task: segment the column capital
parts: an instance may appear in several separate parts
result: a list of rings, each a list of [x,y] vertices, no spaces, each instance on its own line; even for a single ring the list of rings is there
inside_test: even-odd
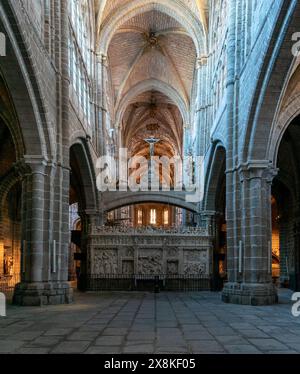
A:
[[[15,165],[18,170],[22,171],[27,174],[39,173],[40,174],[45,174],[45,169],[49,163],[47,159],[42,156],[30,155],[25,155],[22,159],[18,161]]]
[[[96,53],[97,62],[105,66],[107,66],[108,62],[108,58],[106,54],[100,53]]]
[[[208,57],[207,55],[203,55],[199,57],[198,57],[196,61],[196,68],[198,69],[202,67],[207,65]]]
[[[239,174],[241,183],[254,179],[264,179],[267,183],[271,183],[278,172],[278,169],[273,166],[269,161],[261,160],[254,160],[256,161],[247,162],[249,163],[240,164],[238,168],[237,167]]]

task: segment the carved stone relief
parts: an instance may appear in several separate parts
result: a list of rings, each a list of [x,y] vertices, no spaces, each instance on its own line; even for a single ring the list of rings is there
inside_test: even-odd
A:
[[[163,257],[162,254],[162,250],[142,250],[139,252],[138,263],[138,274],[162,274],[163,272],[163,265],[162,261]]]
[[[119,252],[115,249],[113,250],[99,250],[95,251],[94,258],[94,270],[95,274],[117,274],[118,272],[118,259],[117,252]]]

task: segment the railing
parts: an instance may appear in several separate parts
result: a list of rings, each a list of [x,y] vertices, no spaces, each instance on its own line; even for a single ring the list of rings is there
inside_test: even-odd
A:
[[[105,274],[107,275],[90,275],[81,280],[85,283],[85,290],[88,291],[152,291],[156,290],[167,291],[181,291],[185,292],[190,291],[198,291],[211,290],[211,278],[206,275],[203,276],[199,275],[175,275],[171,274],[145,275]]]
[[[5,295],[8,301],[12,299],[15,287],[16,284],[20,282],[20,276],[18,275],[14,275],[12,276],[6,276],[0,277],[0,292],[5,294]]]
[[[163,227],[139,227],[117,226],[102,226],[98,227],[91,227],[91,235],[108,235],[112,234],[131,235],[174,235],[203,236],[208,236],[208,231],[206,228],[198,227],[171,227],[167,228]]]

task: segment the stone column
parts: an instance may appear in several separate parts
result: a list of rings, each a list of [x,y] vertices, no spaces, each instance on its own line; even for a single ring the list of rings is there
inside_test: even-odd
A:
[[[228,268],[229,282],[225,285],[222,296],[223,301],[233,303],[253,305],[267,305],[275,303],[277,299],[276,289],[272,283],[272,229],[271,206],[271,185],[273,178],[276,174],[276,170],[267,165],[263,163],[248,164],[240,166],[239,170],[240,182],[240,201],[241,211],[240,224],[240,235],[237,245],[233,246],[228,254]],[[238,216],[238,211],[234,213]]]
[[[107,56],[100,53],[97,57],[98,85],[97,92],[98,114],[98,140],[99,148],[98,150],[100,155],[105,155],[106,150],[105,139],[106,117],[106,111],[107,113],[106,104],[106,99],[105,84],[107,64]]]
[[[189,155],[190,147],[190,131],[191,129],[190,124],[184,124],[183,129],[184,129],[184,133],[183,142],[184,140],[183,149],[183,154],[185,155]]]
[[[58,237],[53,238],[49,229],[49,210],[51,206],[51,198],[49,194],[50,187],[47,161],[40,158],[24,159],[24,170],[22,186],[22,237],[21,241],[22,245],[21,264],[21,283],[16,286],[14,296],[14,303],[20,305],[42,305],[67,303],[72,300],[72,291],[66,277],[62,271],[62,265],[65,261],[65,255]]]
[[[197,133],[196,154],[199,156],[203,156],[205,153],[207,145],[206,142],[206,134],[208,130],[207,127],[206,115],[207,109],[206,82],[207,76],[207,56],[202,56],[197,59],[197,87],[198,91],[197,100],[196,119],[197,123],[196,122]]]

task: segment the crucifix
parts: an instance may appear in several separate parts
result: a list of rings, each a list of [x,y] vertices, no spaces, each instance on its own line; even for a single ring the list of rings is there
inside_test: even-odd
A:
[[[148,181],[150,185],[151,183],[151,171],[153,166],[155,166],[152,163],[152,158],[155,154],[155,144],[159,142],[161,140],[153,137],[149,137],[151,138],[144,139],[145,142],[149,144],[149,149],[150,159],[148,167]]]

